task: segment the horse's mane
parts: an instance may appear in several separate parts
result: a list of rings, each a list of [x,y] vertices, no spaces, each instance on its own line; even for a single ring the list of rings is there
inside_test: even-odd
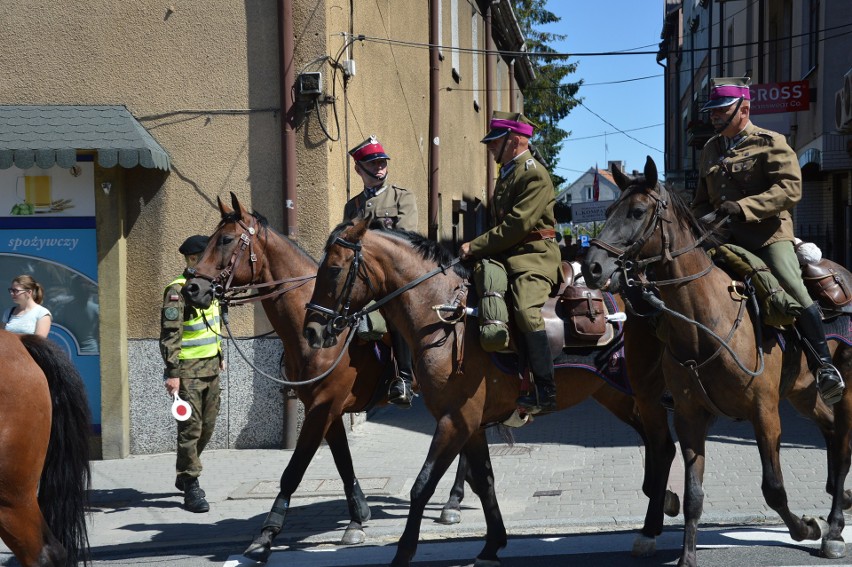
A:
[[[381,232],[398,237],[410,243],[415,250],[421,257],[438,265],[445,266],[450,264],[457,256],[444,245],[438,242],[431,240],[419,233],[398,229],[385,228],[382,224],[374,227],[374,231]],[[470,269],[462,263],[456,263],[453,268],[457,275],[463,278],[468,278],[470,275]]]
[[[261,229],[259,236],[263,235],[264,239],[267,236],[268,230],[286,239],[307,259],[311,261],[314,265],[318,265],[317,261],[294,240],[287,237],[281,234],[277,231],[269,226],[268,219],[262,214],[256,211],[247,213],[256,220]],[[235,210],[231,212],[224,214],[221,221],[223,224],[231,222],[236,223],[242,220],[242,218],[239,211]]]
[[[371,230],[404,240],[409,243],[421,257],[438,265],[448,265],[455,259],[455,255],[445,245],[429,239],[419,233],[398,229],[386,228],[383,223],[373,221],[370,226]],[[344,230],[355,225],[354,223],[363,219],[357,219],[353,221],[346,221],[338,225],[331,233],[326,243],[326,251],[331,246]],[[456,274],[463,278],[470,278],[470,269],[461,263],[457,263],[452,267]]]

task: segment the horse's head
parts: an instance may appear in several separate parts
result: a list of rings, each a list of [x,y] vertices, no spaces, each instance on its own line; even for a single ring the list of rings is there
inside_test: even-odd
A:
[[[205,308],[209,306],[215,296],[220,297],[233,286],[248,285],[254,283],[259,273],[258,258],[262,258],[263,240],[259,238],[259,233],[267,228],[265,219],[257,213],[251,213],[240,203],[235,194],[231,193],[232,208],[226,205],[217,197],[221,220],[207,247],[196,265],[186,270],[187,281],[183,293],[189,303],[197,307]]]
[[[352,324],[351,311],[356,311],[365,305],[372,297],[372,291],[366,276],[362,255],[362,240],[367,230],[368,221],[360,220],[353,223],[340,224],[331,234],[325,248],[325,253],[318,270],[313,295],[306,307],[308,311],[303,328],[305,338],[312,348],[327,348],[335,345],[339,334]]]
[[[587,285],[618,293],[624,285],[633,285],[633,276],[644,268],[643,258],[655,261],[670,257],[671,240],[669,230],[673,194],[669,193],[659,182],[657,168],[652,159],[648,156],[642,175],[631,176],[625,174],[615,165],[612,170],[613,177],[622,194],[607,211],[607,220],[602,231],[593,241],[582,263],[582,269]]]

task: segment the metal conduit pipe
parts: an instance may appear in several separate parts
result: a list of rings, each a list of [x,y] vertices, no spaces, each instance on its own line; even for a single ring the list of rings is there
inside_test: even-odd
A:
[[[440,13],[438,5],[439,0],[429,0],[430,27],[429,32],[430,53],[429,58],[430,95],[429,100],[429,153],[428,160],[429,164],[428,237],[433,240],[438,240],[439,216],[440,178],[440,96],[439,17]]]
[[[486,127],[483,131],[487,131],[487,124],[490,122],[493,110],[493,101],[495,56],[493,51],[494,47],[493,41],[492,16],[492,7],[495,2],[491,2],[487,7],[485,13],[485,36],[486,44],[485,73],[486,94],[485,99],[485,113],[487,122]],[[495,169],[491,162],[490,156],[486,147],[485,152],[486,156],[486,175],[487,203],[490,205],[492,201],[495,182],[494,178],[495,174]]]
[[[280,89],[281,111],[281,147],[283,194],[284,205],[283,214],[283,232],[288,237],[295,238],[298,231],[296,201],[297,172],[296,167],[296,140],[294,124],[295,116],[294,86],[295,80],[294,63],[295,47],[293,23],[293,0],[278,0],[278,30],[281,85]],[[282,442],[282,449],[294,449],[296,444],[298,419],[298,401],[291,389],[285,389],[283,393],[284,399],[284,408]]]

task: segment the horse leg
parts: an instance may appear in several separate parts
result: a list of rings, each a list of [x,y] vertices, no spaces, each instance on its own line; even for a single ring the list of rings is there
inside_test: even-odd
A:
[[[612,388],[604,387],[592,396],[622,421],[633,428],[641,437],[645,445],[646,459],[642,490],[649,500],[644,523],[633,544],[632,555],[636,557],[648,557],[656,552],[656,537],[662,533],[665,512],[676,516],[679,508],[679,500],[677,495],[667,489],[669,473],[676,454],[674,443],[670,432],[666,410],[659,403],[659,393],[652,389],[648,392],[643,391],[634,398],[625,395]]]
[[[282,529],[290,503],[290,498],[300,483],[308,466],[319,447],[324,434],[328,427],[329,410],[328,403],[321,406],[314,406],[307,410],[303,424],[292,456],[282,475],[280,482],[280,490],[262,526],[260,535],[256,537],[243,554],[247,558],[260,562],[266,562],[271,554],[272,543],[274,539]],[[335,420],[341,420],[340,415]]]
[[[21,565],[25,567],[36,566],[64,566],[67,561],[67,555],[65,550],[52,534],[44,521],[34,494],[32,498],[28,498],[26,503],[16,500],[0,508],[0,537],[10,549]]]
[[[441,515],[438,521],[443,524],[450,525],[457,524],[461,522],[460,510],[460,506],[464,496],[464,485],[469,469],[466,456],[463,451],[459,456],[459,461],[456,476],[449,497],[442,510]]]
[[[486,544],[476,559],[475,567],[497,567],[501,564],[496,553],[507,545],[507,536],[504,524],[495,493],[493,470],[484,429],[479,429],[469,439],[463,450],[463,454],[467,456],[470,467],[470,473],[469,477],[472,489],[482,503],[487,525]]]
[[[792,538],[796,541],[820,539],[822,531],[820,525],[816,519],[808,517],[799,518],[790,512],[780,464],[780,442],[781,426],[776,403],[769,408],[761,410],[754,419],[754,429],[761,460],[762,472],[762,483],[761,487],[765,500],[770,507],[777,512],[787,527]]]
[[[789,398],[794,407],[802,414],[811,418],[819,427],[826,441],[827,472],[826,491],[832,498],[831,510],[828,516],[828,530],[823,535],[821,550],[823,556],[830,558],[846,557],[846,545],[842,537],[842,532],[845,526],[843,510],[850,507],[850,490],[843,490],[850,466],[850,443],[852,439],[852,398],[845,394],[842,399],[829,410],[823,404],[815,403],[817,395],[813,387],[809,387],[799,395],[794,395]],[[834,364],[845,378],[852,372],[852,348],[842,345],[834,352]]]
[[[684,515],[684,534],[682,554],[677,567],[697,567],[697,553],[696,549],[698,526],[703,509],[704,494],[703,485],[703,479],[705,460],[705,449],[706,437],[711,421],[711,416],[701,408],[689,408],[688,414],[684,415],[676,408],[674,423],[681,446],[685,470],[684,495],[683,509]]]
[[[392,562],[392,567],[409,567],[416,551],[424,510],[438,483],[469,437],[471,433],[458,430],[455,420],[463,421],[459,415],[445,415],[439,420],[425,461],[410,492],[410,506],[405,528],[398,542],[397,551]]]
[[[325,438],[332,453],[336,467],[343,483],[350,518],[350,522],[346,529],[340,543],[347,545],[359,544],[364,542],[366,537],[362,524],[371,518],[370,509],[354,471],[351,455],[344,425],[341,417],[332,421],[326,434]]]

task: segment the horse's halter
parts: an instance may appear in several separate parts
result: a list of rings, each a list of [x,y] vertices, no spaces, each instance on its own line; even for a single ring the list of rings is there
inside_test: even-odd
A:
[[[256,266],[258,259],[253,247],[253,241],[257,232],[255,218],[251,217],[250,225],[246,225],[240,218],[233,221],[245,231],[239,237],[239,245],[234,248],[229,261],[225,268],[215,277],[199,273],[195,267],[186,269],[186,273],[195,278],[204,279],[212,283],[214,296],[221,299],[227,291],[231,290],[231,283],[234,277],[234,269],[244,252],[248,249],[251,274],[250,287],[254,286],[257,273]],[[217,228],[216,233],[229,221],[222,220]]]
[[[327,308],[312,302],[306,304],[306,310],[315,311],[327,317],[326,333],[335,338],[345,329],[357,321],[358,317],[350,315],[351,295],[362,264],[362,249],[361,242],[351,242],[337,236],[332,245],[338,245],[353,251],[354,255],[341,292],[337,299],[333,308]],[[372,287],[366,274],[363,279]]]
[[[618,267],[615,271],[623,271],[626,287],[641,286],[645,287],[687,282],[701,277],[710,272],[713,266],[712,262],[708,262],[708,267],[696,274],[674,279],[653,281],[648,280],[645,274],[645,267],[664,260],[670,261],[697,248],[713,232],[706,232],[698,238],[691,245],[676,251],[671,251],[671,239],[663,223],[672,224],[674,221],[664,216],[669,206],[668,191],[658,184],[656,188],[648,188],[647,195],[653,199],[655,203],[653,215],[645,226],[641,236],[624,250],[611,245],[598,239],[592,239],[589,246],[596,246],[616,256],[615,262]],[[659,228],[663,251],[658,255],[637,260],[636,257],[649,239]],[[635,273],[637,277],[631,277],[630,273]],[[625,193],[622,198],[626,198],[629,193]]]

